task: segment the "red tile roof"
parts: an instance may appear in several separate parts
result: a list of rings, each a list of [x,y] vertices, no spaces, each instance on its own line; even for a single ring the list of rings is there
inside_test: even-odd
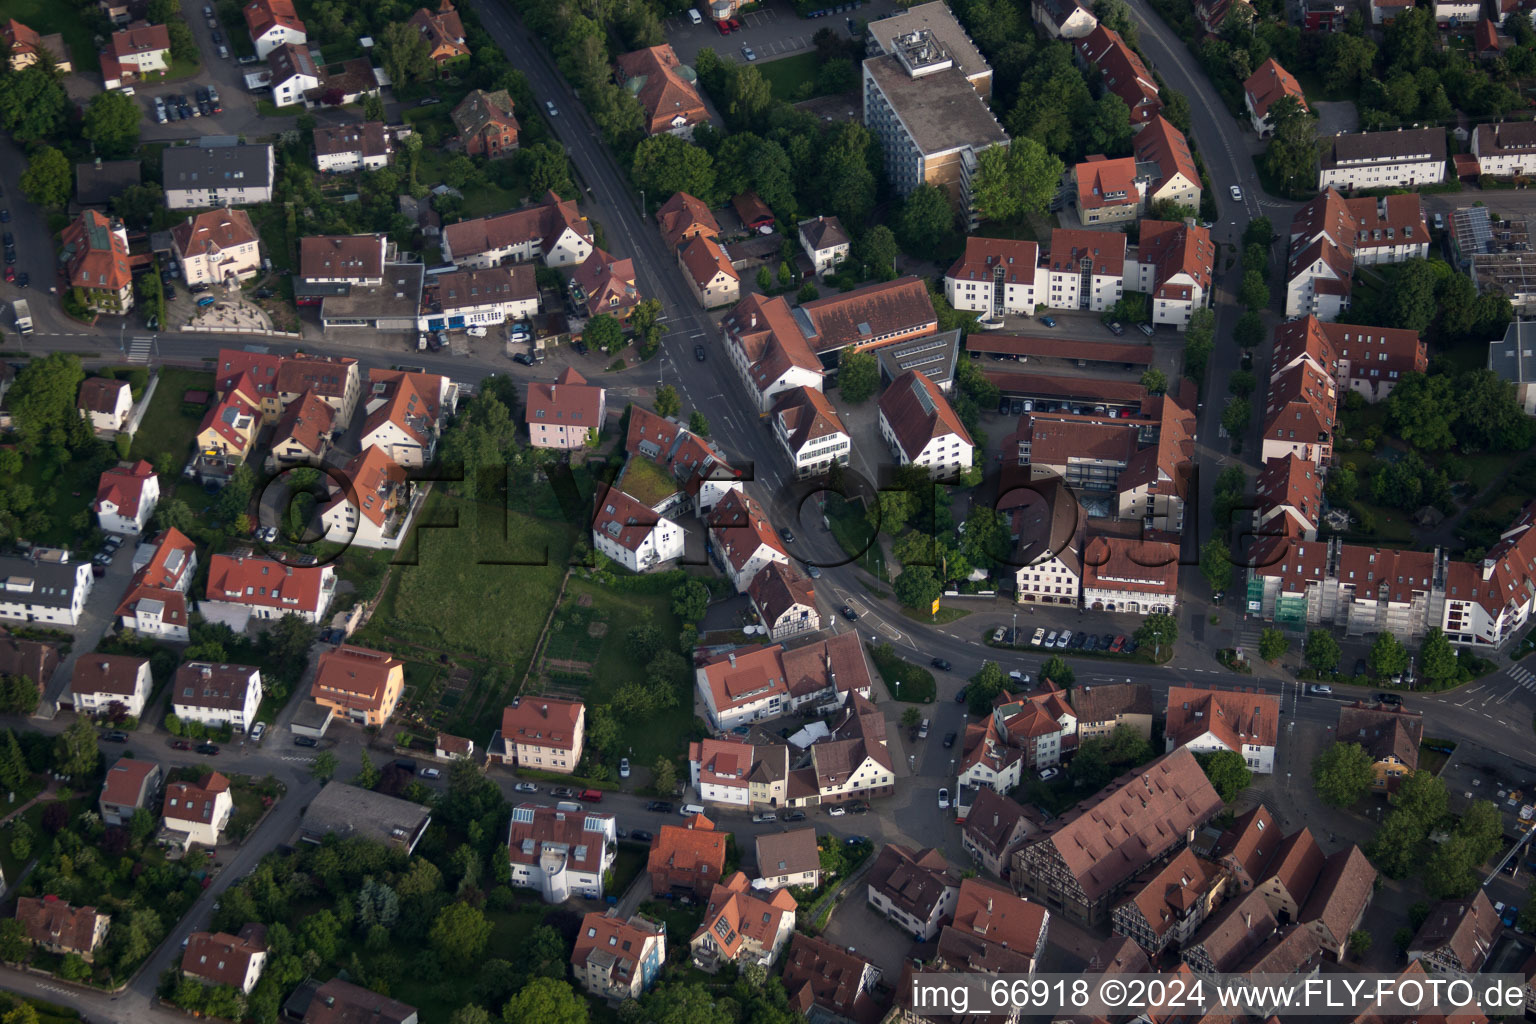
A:
[[[1125,101],[1133,125],[1143,124],[1159,113],[1162,107],[1155,78],[1136,53],[1117,32],[1101,24],[1076,43],[1079,56],[1088,64],[1098,68],[1103,76],[1106,87]]]
[[[145,22],[137,22],[113,33],[109,40],[108,52],[121,62],[126,58],[170,48],[170,40],[167,26],[163,24],[149,24]]]
[[[663,237],[669,245],[675,248],[691,235],[699,234],[713,238],[719,235],[720,229],[715,217],[704,202],[685,192],[676,192],[661,206],[656,215]]]
[[[179,666],[173,679],[172,703],[208,709],[232,710],[244,708],[249,690],[260,685],[259,670],[251,666],[197,662],[187,662]]]
[[[300,277],[309,280],[366,280],[382,278],[386,246],[385,236],[377,234],[366,235],[305,237],[300,240]]]
[[[1069,229],[1056,228],[1052,231],[1049,249],[1045,257],[1047,265],[1052,271],[1078,273],[1082,260],[1089,259],[1093,275],[1123,277],[1127,242],[1125,232]]]
[[[311,391],[320,396],[339,400],[345,397],[349,383],[357,381],[358,360],[347,357],[313,355],[300,352],[282,358],[279,363],[275,390],[281,395],[289,396]]]
[[[1290,453],[1282,457],[1267,459],[1257,479],[1256,492],[1261,511],[1283,506],[1293,509],[1315,530],[1321,515],[1322,493],[1322,475],[1314,461],[1301,459]]]
[[[1276,745],[1278,732],[1279,702],[1274,696],[1258,691],[1236,690],[1228,691],[1189,686],[1173,686],[1168,692],[1166,735],[1175,743],[1181,746],[1207,734],[1213,735],[1229,749],[1241,753],[1244,744],[1272,747]]]
[[[297,443],[307,451],[318,456],[322,451],[322,446],[331,433],[335,416],[334,409],[312,391],[306,390],[299,398],[288,405],[278,422],[271,447],[276,450],[291,442]]]
[[[1207,897],[1213,888],[1220,886],[1223,880],[1221,869],[1216,865],[1197,856],[1191,848],[1185,847],[1147,880],[1130,898],[1153,934],[1160,940],[1171,925]]]
[[[182,582],[195,557],[196,545],[178,530],[171,528],[155,539],[156,550],[150,560],[136,573],[125,595],[114,614],[119,616],[135,612],[139,601],[148,599],[161,601],[165,605],[164,616],[166,623],[184,625],[188,623]]]
[[[212,772],[197,783],[179,782],[170,783],[166,788],[163,815],[168,822],[189,822],[201,824],[214,824],[218,796],[228,791],[230,786],[229,779],[217,772]]]
[[[247,213],[240,209],[220,208],[191,216],[171,229],[172,237],[177,250],[184,258],[215,253],[258,241],[258,236]]]
[[[708,114],[693,82],[679,71],[681,64],[671,46],[663,44],[620,55],[617,60],[619,82],[627,85],[646,113],[648,134],[656,134],[672,130],[675,120],[681,116],[688,125],[708,121]]]
[[[1271,56],[1244,82],[1244,89],[1254,111],[1260,119],[1265,119],[1274,103],[1283,96],[1293,96],[1300,102],[1302,110],[1308,110],[1303,91],[1295,78]]]
[[[1141,198],[1137,182],[1136,158],[1127,157],[1110,160],[1102,155],[1091,155],[1073,168],[1079,209],[1092,210],[1110,207],[1137,206]]]
[[[255,437],[255,428],[259,426],[260,411],[245,400],[240,391],[232,391],[227,394],[205,414],[198,431],[199,436],[211,428],[230,450],[243,455],[251,445]],[[243,424],[250,428],[249,433],[238,428]]]
[[[784,558],[788,559],[788,553],[778,533],[759,504],[742,492],[733,490],[722,497],[710,512],[708,523],[709,530],[714,537],[717,550],[738,571],[744,568],[754,555],[765,545]]]
[[[636,278],[633,260],[629,258],[620,259],[595,246],[587,259],[572,272],[571,281],[585,294],[587,308],[594,314],[604,312],[621,317],[641,301],[635,282]]]
[[[1153,184],[1154,190],[1177,174],[1181,174],[1196,188],[1201,188],[1201,180],[1191,151],[1185,136],[1160,114],[1148,122],[1145,127],[1134,136],[1135,156],[1136,161],[1156,163],[1160,174]]]
[[[684,825],[663,825],[653,840],[648,857],[648,867],[655,893],[663,893],[674,887],[690,887],[700,894],[721,880],[725,862],[727,842],[731,834],[716,830],[712,821],[702,815],[695,815]]]
[[[306,32],[305,25],[298,17],[292,0],[253,0],[244,7],[243,12],[252,39],[259,38],[271,28],[278,25],[302,33]]]
[[[746,788],[748,776],[753,768],[754,747],[740,736],[729,735],[721,738],[707,738],[689,744],[689,761],[698,766],[700,785],[707,785]]]
[[[130,386],[129,381],[90,376],[81,383],[76,407],[83,411],[107,414],[113,413],[117,410],[121,395],[129,392]]]
[[[1141,221],[1137,260],[1142,264],[1156,264],[1153,297],[1161,299],[1187,301],[1196,299],[1189,282],[1173,280],[1179,277],[1186,277],[1206,294],[1210,292],[1212,271],[1215,261],[1215,247],[1206,228],[1181,222],[1145,220]]]
[[[87,209],[62,230],[60,242],[70,284],[80,288],[120,292],[131,283],[132,275],[126,236],[121,224],[92,209]],[[165,26],[154,26],[163,32]]]
[[[1032,958],[1040,955],[1048,913],[1045,907],[1018,896],[1011,889],[978,877],[970,877],[961,882],[954,912],[954,927]]]
[[[892,335],[906,337],[937,332],[937,318],[926,283],[921,278],[908,276],[801,304],[799,311],[808,321],[813,331],[812,346],[818,354],[848,346],[859,347],[873,345]]]
[[[241,385],[248,379],[253,391],[245,396],[250,402],[257,402],[265,398],[276,398],[276,382],[282,360],[281,356],[275,354],[231,349],[220,349],[216,372],[216,392],[223,394]]]
[[[118,466],[103,472],[100,478],[94,507],[99,514],[104,502],[110,502],[116,506],[117,514],[125,518],[132,519],[137,517],[147,482],[155,477],[155,471],[147,461],[141,459],[129,465]]]
[[[971,437],[947,400],[928,376],[917,371],[908,371],[893,382],[881,396],[879,402],[880,415],[890,427],[909,459],[917,459],[932,440],[952,435],[968,446],[973,444]]]
[[[797,453],[808,444],[840,433],[846,435],[848,432],[837,412],[823,392],[816,389],[802,386],[785,391],[778,396],[771,414],[782,425],[791,449]]]
[[[318,612],[326,602],[324,583],[334,575],[330,566],[306,567],[286,565],[271,559],[220,553],[211,556],[207,586],[207,599],[293,611]]]
[[[132,806],[142,806],[142,800],[149,795],[145,792],[145,781],[159,770],[159,765],[152,761],[123,757],[113,764],[106,774],[100,799],[102,803],[123,807]]]
[[[340,475],[346,482],[345,487],[336,489],[331,506],[344,502],[354,505],[362,516],[377,526],[384,526],[391,512],[408,500],[406,472],[378,446],[370,445],[364,452],[351,458],[340,470]],[[329,482],[335,486],[334,478]]]
[[[791,936],[784,958],[782,981],[792,1008],[803,1015],[815,1005],[838,1018],[863,1023],[879,1019],[881,1007],[875,1003],[865,979],[872,968],[869,962],[851,952],[820,939],[798,932]]]
[[[75,664],[70,682],[70,689],[73,694],[103,694],[115,696],[131,697],[135,692],[141,668],[148,663],[148,659],[123,655],[94,652],[80,656]]]
[[[1268,867],[1269,880],[1277,880],[1297,906],[1298,910],[1305,904],[1324,866],[1325,856],[1309,829],[1304,827],[1283,840]]]
[[[1301,911],[1300,920],[1309,923],[1316,923],[1337,947],[1343,947],[1360,916],[1373,894],[1377,873],[1358,846],[1352,844],[1327,857],[1317,882]]]
[[[574,751],[577,741],[577,730],[583,719],[584,703],[549,697],[528,697],[515,706],[504,706],[501,724],[502,740],[508,744],[523,744]]]
[[[436,11],[421,8],[414,12],[407,23],[418,29],[434,60],[440,63],[455,57],[469,54],[469,48],[464,44],[465,32],[461,19],[448,0],[444,0]]]
[[[638,551],[659,525],[662,517],[641,501],[615,487],[600,487],[594,498],[594,513],[591,526],[593,531],[607,537],[629,551]]]
[[[1271,383],[1263,433],[1265,438],[1308,444],[1327,443],[1331,441],[1336,419],[1336,388],[1331,377],[1310,364],[1303,363],[1281,373]]]
[[[720,273],[731,279],[739,281],[740,276],[720,246],[711,238],[699,234],[680,250],[680,258],[698,288],[704,288],[714,281]]]
[[[593,240],[593,230],[587,218],[579,213],[576,200],[562,200],[554,191],[549,191],[538,204],[505,213],[456,222],[443,228],[444,243],[458,261],[475,254],[524,244],[533,239],[540,239],[543,253],[548,253],[561,235],[569,228],[589,243]]]
[[[224,933],[196,932],[189,936],[180,967],[184,974],[215,985],[227,985],[238,989],[244,987],[252,959],[266,953],[265,926],[258,924],[241,929],[241,937]]]
[[[790,369],[796,367],[820,376],[823,368],[784,298],[780,295],[769,298],[754,293],[741,300],[722,321],[723,334],[741,348],[753,384],[760,392],[771,387]]]
[[[743,872],[737,871],[722,883],[713,885],[700,927],[693,938],[710,933],[726,959],[734,959],[750,937],[765,951],[771,949],[787,915],[792,930],[797,904],[788,889],[777,889],[768,898],[762,898],[751,891],[749,880]]]
[[[544,805],[524,803],[514,806],[508,833],[508,854],[510,863],[532,866],[539,864],[545,845],[561,848],[565,856],[568,870],[596,875],[603,860],[605,842],[609,841],[603,830],[612,826],[615,816],[590,809],[568,812]],[[593,823],[597,828],[587,829],[586,823]]]
[[[15,915],[26,929],[28,938],[37,943],[83,953],[92,951],[95,947],[97,919],[108,915],[100,915],[94,906],[73,907],[53,894],[41,897],[18,897]]]
[[[1003,283],[1008,284],[1021,284],[1033,286],[1036,268],[1039,261],[1039,245],[1033,241],[967,236],[964,253],[947,271],[947,276],[959,280],[992,282],[996,268],[1003,268]]]
[[[350,645],[343,645],[320,655],[310,693],[311,699],[340,705],[349,709],[364,710],[378,714],[383,713],[390,680],[397,670],[403,669],[403,663],[389,653]]]
[[[1178,589],[1179,551],[1176,543],[1108,535],[1091,538],[1084,549],[1082,586],[1110,590],[1120,590],[1173,597]]]

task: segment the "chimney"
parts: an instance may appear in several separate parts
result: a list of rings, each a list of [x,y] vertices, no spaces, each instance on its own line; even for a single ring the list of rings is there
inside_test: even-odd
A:
[[[736,658],[734,652],[732,652],[727,655],[729,663],[732,668],[736,667]]]
[[[547,718],[549,713],[547,704],[542,704],[540,710],[542,716]]]
[[[752,328],[756,328],[758,318],[756,313],[754,311],[751,315],[750,324],[748,325]]]
[[[990,895],[987,900],[987,910],[989,914],[993,912],[993,899]]]
[[[1242,913],[1245,925],[1245,928],[1251,928],[1252,920],[1252,915],[1250,911],[1245,909]]]

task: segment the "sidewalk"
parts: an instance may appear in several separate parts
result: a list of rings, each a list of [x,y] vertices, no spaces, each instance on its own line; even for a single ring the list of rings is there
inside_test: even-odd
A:
[[[21,805],[11,812],[0,819],[0,826],[4,825],[23,813],[35,804],[55,796],[60,787],[58,780],[50,778],[44,789],[35,796]]]

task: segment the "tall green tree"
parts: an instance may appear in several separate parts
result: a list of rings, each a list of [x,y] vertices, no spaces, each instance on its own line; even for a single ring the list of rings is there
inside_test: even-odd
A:
[[[101,759],[97,730],[88,719],[78,718],[57,737],[54,744],[53,770],[77,783],[87,779],[97,768]]]
[[[1460,666],[1456,652],[1439,627],[1431,627],[1426,634],[1419,651],[1419,673],[1426,679],[1438,685],[1444,685],[1454,680],[1458,675]]]
[[[29,361],[16,376],[8,401],[22,454],[33,454],[47,447],[58,449],[77,449],[91,443],[90,430],[76,408],[76,396],[85,376],[79,357],[73,354],[53,353],[43,358]]]
[[[39,205],[55,208],[62,208],[68,203],[73,183],[72,167],[62,152],[50,146],[42,145],[31,155],[27,170],[21,175],[20,184],[23,193],[33,202]]]
[[[1369,791],[1373,781],[1372,757],[1357,743],[1335,742],[1315,759],[1312,766],[1314,786],[1320,800],[1329,807],[1351,807]]]
[[[1057,192],[1064,169],[1063,163],[1033,138],[1015,138],[1007,147],[993,146],[982,151],[978,158],[979,167],[972,186],[972,199],[977,209],[985,219],[1003,222],[1016,219],[1028,213],[1043,211]]]
[[[1282,630],[1273,628],[1266,628],[1260,633],[1259,648],[1259,654],[1265,661],[1274,662],[1284,655],[1289,646],[1289,638]]]
[[[336,773],[338,766],[336,756],[330,751],[321,751],[312,761],[309,774],[315,779],[323,784],[330,781]]]
[[[1388,632],[1379,633],[1369,652],[1368,663],[1374,674],[1382,678],[1394,677],[1407,671],[1409,658],[1407,650],[1395,636]]]
[[[20,71],[0,75],[0,126],[20,143],[28,144],[55,137],[63,126],[70,110],[70,101],[57,74],[39,62]]]
[[[444,965],[456,970],[465,971],[471,970],[490,937],[492,925],[478,908],[463,902],[453,902],[439,911],[433,922],[428,937],[433,947],[443,959]]]
[[[914,189],[903,202],[896,220],[895,234],[904,252],[915,257],[926,258],[948,246],[954,231],[955,211],[948,194],[943,188],[925,183]]]
[[[1224,591],[1231,581],[1232,565],[1231,553],[1226,541],[1220,536],[1213,536],[1200,548],[1199,568],[1213,592]]]
[[[1195,755],[1210,782],[1225,803],[1233,803],[1252,782],[1252,773],[1241,754],[1230,750],[1220,750]]]
[[[675,387],[671,385],[662,385],[657,390],[653,404],[658,415],[665,417],[674,417],[681,411],[681,401]]]
[[[589,1014],[587,1003],[564,980],[548,978],[534,978],[516,992],[503,1009],[503,1020],[509,1024],[537,1021],[541,1024],[588,1024]]]
[[[879,384],[879,373],[877,360],[873,352],[848,352],[842,357],[838,370],[838,390],[843,400],[856,404],[862,403],[872,397]]]
[[[916,565],[905,568],[893,583],[893,591],[898,601],[905,607],[926,612],[931,608],[932,602],[940,596],[942,584],[931,567]]]
[[[415,27],[404,20],[387,22],[378,36],[378,48],[382,66],[393,83],[398,87],[414,82],[424,81],[435,75],[435,67],[423,35]]]
[[[1161,661],[1165,652],[1170,652],[1177,640],[1178,630],[1176,621],[1172,615],[1155,613],[1148,616],[1135,632],[1135,639],[1138,645],[1151,648],[1154,653],[1154,660]]]
[[[1009,679],[996,662],[986,661],[978,672],[969,679],[966,689],[968,709],[974,715],[985,715],[989,713],[994,697],[1007,690]]]
[[[885,224],[876,224],[866,231],[853,248],[853,255],[864,267],[868,275],[882,281],[894,279],[897,275],[895,263],[899,250],[894,233]]]
[[[617,354],[626,344],[622,325],[615,317],[606,313],[600,313],[590,318],[583,330],[582,339],[589,346],[608,355]]]
[[[1332,672],[1338,667],[1341,656],[1339,644],[1332,634],[1326,630],[1316,629],[1308,633],[1304,646],[1304,658],[1311,667],[1320,672]]]
[[[92,143],[97,155],[105,157],[121,157],[130,154],[138,144],[142,113],[132,98],[115,89],[93,96],[84,115],[82,133],[86,139]]]
[[[677,192],[686,192],[709,203],[715,198],[715,175],[712,158],[706,150],[675,135],[664,133],[647,138],[636,147],[631,172],[637,187],[646,190],[649,203],[658,204]]]
[[[1268,117],[1273,132],[1265,157],[1267,171],[1289,192],[1298,192],[1314,187],[1319,146],[1318,141],[1317,119],[1292,96],[1284,96],[1271,105]]]

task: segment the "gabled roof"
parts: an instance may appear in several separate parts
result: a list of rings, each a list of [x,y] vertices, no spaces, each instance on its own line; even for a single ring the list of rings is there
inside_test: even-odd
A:
[[[771,388],[790,368],[799,368],[821,376],[823,366],[810,347],[811,330],[803,331],[783,296],[768,297],[755,293],[741,300],[722,321],[722,329],[731,342],[740,348],[753,385],[761,392]]]
[[[782,982],[789,996],[789,1006],[804,1016],[816,1006],[840,1019],[866,1024],[880,1018],[881,1007],[875,1003],[865,979],[874,969],[869,962],[849,951],[818,938],[797,932],[791,936],[784,960]]]
[[[1148,122],[1134,137],[1135,159],[1139,162],[1149,162],[1157,164],[1159,176],[1153,184],[1154,190],[1177,174],[1182,174],[1190,183],[1199,189],[1201,181],[1193,156],[1185,136],[1160,114]]]
[[[837,412],[823,392],[817,389],[802,386],[787,390],[779,395],[771,413],[788,438],[790,450],[798,453],[807,446],[838,434],[848,435],[848,431]]]
[[[697,287],[703,288],[709,285],[721,274],[732,280],[739,281],[740,276],[720,246],[711,238],[701,234],[685,244],[680,252],[680,259]]]
[[[1070,700],[1081,725],[1110,721],[1121,715],[1142,715],[1151,716],[1155,713],[1152,691],[1144,684],[1125,683],[1115,684],[1095,684],[1089,685],[1079,685],[1070,692]]]
[[[392,380],[380,381],[378,369],[370,372],[370,383],[386,383],[387,399],[366,418],[361,435],[365,440],[387,424],[392,424],[411,441],[425,448],[431,445],[441,412],[438,399],[439,391],[427,387],[422,375],[410,373],[400,375]]]
[[[1210,819],[1224,805],[1192,754],[1182,747],[1115,781],[1091,802],[1082,804],[1062,818],[1039,843],[1049,844],[1090,900],[1111,891],[1184,841],[1186,831]]]
[[[69,280],[73,286],[87,289],[117,291],[126,288],[132,280],[126,234],[121,224],[92,209],[87,209],[63,229],[60,236],[61,257],[65,262]]]
[[[1300,921],[1318,923],[1337,946],[1342,947],[1372,896],[1377,873],[1358,845],[1351,844],[1327,857],[1310,897],[1301,909]]]
[[[238,391],[230,391],[216,404],[210,407],[199,426],[198,435],[212,429],[231,451],[243,453],[251,446],[260,417],[259,411],[245,400]]]
[[[1142,884],[1127,901],[1133,904],[1154,935],[1160,939],[1173,924],[1206,898],[1213,888],[1223,884],[1223,873],[1218,866],[1197,856],[1190,847],[1184,847],[1166,864],[1141,880]]]
[[[282,360],[281,356],[267,352],[252,352],[244,350],[226,348],[219,351],[215,374],[215,390],[222,395],[233,389],[248,385],[251,390],[245,395],[249,401],[254,402],[277,397],[276,383]]]
[[[967,236],[963,255],[948,269],[946,276],[955,280],[992,282],[1000,269],[1004,284],[1033,285],[1039,257],[1039,245],[1034,241]]]
[[[719,236],[720,228],[713,214],[705,203],[688,193],[679,191],[673,194],[658,210],[656,216],[663,237],[671,247],[677,247],[687,234],[700,234],[713,238]]]
[[[320,699],[354,709],[378,712],[383,710],[390,680],[405,664],[387,652],[345,644],[320,655],[311,692],[312,699]]]
[[[317,155],[357,154],[363,159],[389,155],[392,150],[391,139],[383,122],[369,121],[335,125],[318,125],[313,131],[314,143]]]
[[[1010,889],[978,877],[970,877],[961,881],[955,907],[953,924],[955,928],[1032,958],[1038,957],[1041,952],[1048,913],[1045,907],[1018,896]]]
[[[1255,690],[1219,690],[1190,686],[1172,686],[1168,692],[1166,736],[1181,746],[1209,733],[1229,749],[1241,753],[1245,744],[1272,747],[1276,745],[1278,732],[1279,702],[1274,696]]]
[[[196,824],[215,824],[217,819],[218,797],[229,792],[230,784],[228,778],[217,772],[211,772],[196,783],[182,782],[172,782],[166,788],[163,816],[167,822],[188,822]]]
[[[118,616],[137,614],[141,601],[159,602],[163,621],[172,626],[186,626],[188,622],[184,581],[196,557],[196,544],[172,527],[155,539],[155,550],[149,562],[138,570],[114,613]]]
[[[895,906],[919,921],[930,921],[948,889],[957,887],[958,881],[942,854],[934,848],[915,850],[901,844],[888,843],[880,850],[866,875],[867,885]]]
[[[781,538],[761,507],[743,492],[733,490],[722,497],[711,510],[708,521],[708,528],[715,538],[716,547],[735,570],[741,570],[762,546],[766,546],[787,560],[788,554]]]
[[[1093,210],[1110,207],[1138,205],[1141,197],[1137,182],[1137,167],[1135,157],[1111,159],[1096,154],[1087,157],[1073,168],[1079,209]]]
[[[222,933],[194,932],[188,939],[181,963],[183,973],[212,984],[243,988],[253,958],[260,956],[266,952],[265,925],[254,923],[243,927],[239,936]]]
[[[761,833],[755,839],[756,860],[759,877],[772,877],[820,870],[821,866],[816,830],[812,826],[775,833]]]
[[[1321,516],[1322,492],[1322,475],[1315,462],[1299,458],[1289,453],[1282,457],[1267,459],[1257,479],[1256,491],[1261,512],[1276,508],[1293,509],[1312,529],[1316,529]]]
[[[887,388],[878,401],[881,417],[889,426],[909,459],[917,459],[932,440],[954,435],[968,446],[973,444],[971,437],[945,397],[926,375],[915,371],[907,371]]]
[[[1212,853],[1213,859],[1234,864],[1254,883],[1267,876],[1267,867],[1283,837],[1275,820],[1266,807],[1260,804],[1236,820],[1220,837]]]
[[[142,802],[148,795],[145,791],[145,782],[160,769],[156,762],[126,757],[122,757],[107,771],[100,798],[101,803],[123,807],[142,806]]]
[[[451,2],[444,0],[437,10],[417,9],[407,22],[417,28],[434,60],[445,60],[468,54],[470,49],[464,44],[465,30],[461,20]]]
[[[518,704],[504,707],[501,723],[501,731],[504,742],[508,744],[522,744],[574,751],[584,716],[584,706],[582,702],[542,696],[526,698]]]
[[[798,606],[816,608],[814,586],[810,579],[796,567],[771,560],[750,582],[747,592],[753,604],[770,628],[786,613]]]
[[[451,112],[451,119],[461,137],[474,136],[489,130],[499,132],[505,128],[515,133],[520,126],[514,114],[514,102],[506,89],[490,91],[473,88]]]
[[[403,1024],[406,1020],[417,1020],[416,1008],[339,978],[334,978],[320,986],[315,992],[304,1017],[304,1024]]]
[[[937,318],[926,283],[919,277],[908,276],[801,304],[795,318],[803,316],[810,328],[811,345],[818,354],[847,346],[869,345],[886,335],[915,333],[924,328],[937,330]]]
[[[684,825],[663,825],[653,840],[648,857],[648,868],[654,877],[680,881],[685,876],[696,882],[716,883],[721,879],[726,856],[729,833],[716,830],[713,821],[702,815],[695,815]]]
[[[630,551],[637,551],[653,533],[662,520],[648,505],[615,487],[606,487],[597,492],[594,501],[593,531],[611,540]]]
[[[171,700],[173,704],[209,709],[226,710],[244,709],[250,690],[260,690],[260,674],[258,669],[252,666],[203,662],[187,662],[179,666],[173,680]]]
[[[1336,417],[1336,389],[1332,378],[1307,362],[1284,371],[1271,382],[1263,432],[1265,438],[1312,444],[1331,441]]]
[[[1138,55],[1116,31],[1100,23],[1086,36],[1077,42],[1078,53],[1085,62],[1099,69],[1108,88],[1125,101],[1133,125],[1144,123],[1159,112],[1162,107],[1155,78]]]
[[[1320,163],[1323,169],[1407,162],[1444,162],[1447,154],[1447,132],[1439,126],[1427,128],[1413,128],[1374,132],[1341,132],[1324,141]]]
[[[1356,743],[1365,749],[1376,762],[1395,757],[1409,772],[1416,770],[1419,748],[1423,739],[1424,725],[1422,713],[1385,705],[1371,706],[1357,700],[1353,705],[1340,707],[1336,739],[1342,743]]]
[[[100,914],[94,906],[73,907],[55,895],[49,894],[40,898],[23,896],[18,898],[15,915],[25,928],[28,938],[39,944],[54,946],[70,951],[89,952],[95,948],[98,919],[109,916]]]
[[[525,421],[528,425],[538,424],[600,430],[603,425],[599,417],[603,404],[604,388],[590,385],[575,368],[567,367],[554,382],[549,384],[529,382],[526,398]]]
[[[271,76],[271,85],[276,86],[295,78],[305,78],[315,81],[319,81],[320,71],[306,45],[285,42],[270,50],[267,61]]]
[[[291,611],[318,611],[324,602],[324,582],[334,576],[330,566],[305,567],[287,565],[264,557],[221,554],[211,556],[207,587],[208,600],[266,606]]]
[[[292,0],[253,0],[242,9],[252,39],[258,39],[273,27],[278,26],[300,33],[306,33],[306,26],[297,16]]]
[[[141,459],[129,465],[121,465],[103,472],[100,477],[94,507],[99,514],[107,503],[114,506],[117,514],[125,518],[132,519],[138,515],[144,489],[148,482],[155,478],[154,468],[146,461]]]
[[[1084,260],[1089,261],[1090,273],[1094,275],[1117,277],[1123,276],[1127,242],[1125,232],[1057,228],[1052,231],[1049,249],[1045,256],[1045,265],[1055,272],[1078,273]]]
[[[1418,598],[1427,598],[1433,588],[1436,560],[1435,553],[1375,548],[1358,545],[1341,545],[1338,550],[1337,574],[1342,598],[1408,604]]]
[[[539,203],[508,212],[456,222],[443,227],[444,244],[457,261],[481,253],[523,245],[534,239],[540,239],[543,252],[548,253],[564,232],[569,229],[589,243],[593,241],[593,231],[590,221],[578,211],[576,200],[563,200],[554,191],[548,191]]]
[[[650,942],[657,941],[665,942],[665,928],[637,914],[626,920],[618,916],[617,908],[606,911],[591,911],[585,915],[578,930],[570,960],[577,969],[593,966],[605,967],[610,981],[626,984],[637,975],[643,975],[640,959]]]
[[[176,248],[183,258],[209,255],[258,241],[258,236],[245,210],[226,208],[219,208],[190,216],[170,231]]]
[[[126,58],[162,50],[168,50],[171,45],[167,26],[163,24],[150,24],[146,22],[138,22],[112,33],[108,43],[108,52],[121,61]]]
[[[1266,882],[1272,880],[1277,881],[1297,904],[1299,909],[1306,902],[1324,866],[1325,856],[1309,829],[1304,827],[1283,840],[1268,867]]]
[[[1478,972],[1503,928],[1485,891],[1480,886],[1473,896],[1465,899],[1441,901],[1432,907],[1428,916],[1408,948],[1410,953],[1443,951],[1452,955],[1465,971]]]
[[[1215,260],[1215,247],[1207,229],[1197,224],[1143,219],[1140,224],[1140,236],[1138,246],[1138,263],[1155,265],[1153,298],[1186,301],[1194,300],[1191,283],[1208,293]]]
[[[729,735],[719,738],[708,737],[689,744],[689,761],[698,771],[700,785],[745,789],[754,761],[754,746],[740,736]],[[767,838],[766,834],[758,839]]]
[[[1110,535],[1091,538],[1083,550],[1083,587],[1143,593],[1152,596],[1172,596],[1176,594],[1179,568],[1179,551],[1176,543]]]
[[[1017,566],[1025,568],[1057,558],[1075,574],[1081,571],[1081,537],[1085,516],[1072,489],[1059,477],[1051,476],[1021,487],[1009,487],[1001,490],[997,507],[1009,516],[1011,532],[1018,537],[1014,560]]]
[[[279,420],[274,434],[272,448],[276,449],[291,441],[300,445],[308,452],[318,455],[322,450],[322,445],[331,432],[335,415],[334,410],[311,390],[305,390],[298,400],[290,402]]]
[[[587,259],[571,273],[571,282],[585,294],[588,308],[594,312],[609,312],[623,314],[640,302],[633,260],[629,258],[618,258],[595,246]]]
[[[1196,951],[1202,951],[1221,973],[1229,972],[1263,945],[1276,931],[1278,923],[1261,893],[1254,890],[1232,900],[1211,916],[1185,947],[1184,958],[1187,963]]]
[[[333,498],[326,510],[344,502],[356,507],[360,515],[379,527],[384,527],[390,512],[406,499],[406,472],[377,445],[369,445],[363,452],[351,458],[339,471],[344,485],[338,485],[333,477],[327,483],[333,490]]]
[[[1302,110],[1308,110],[1303,91],[1295,78],[1271,56],[1244,82],[1244,89],[1254,112],[1262,120],[1267,118],[1270,108],[1283,96],[1294,96],[1300,103]]]
[[[148,663],[148,659],[131,656],[94,652],[80,656],[74,666],[70,682],[71,693],[76,695],[87,694],[130,697],[135,693],[141,669]]]
[[[1034,822],[1029,811],[1017,802],[987,786],[979,787],[962,827],[963,834],[975,845],[997,858],[1005,858],[1012,848],[1011,844],[1023,840],[1014,838],[1021,821],[1026,823],[1025,833]]]
[[[386,240],[384,234],[343,236],[313,236],[300,239],[300,277],[310,280],[336,279],[349,280],[371,280],[382,278],[385,258]]]
[[[764,950],[771,948],[787,914],[792,924],[797,905],[788,889],[777,889],[766,899],[754,894],[744,873],[737,871],[722,883],[713,885],[700,927],[692,938],[696,939],[707,933],[712,934],[723,955],[733,960],[749,938]]]
[[[813,251],[824,251],[851,244],[851,240],[836,216],[821,216],[799,222],[798,230]]]

